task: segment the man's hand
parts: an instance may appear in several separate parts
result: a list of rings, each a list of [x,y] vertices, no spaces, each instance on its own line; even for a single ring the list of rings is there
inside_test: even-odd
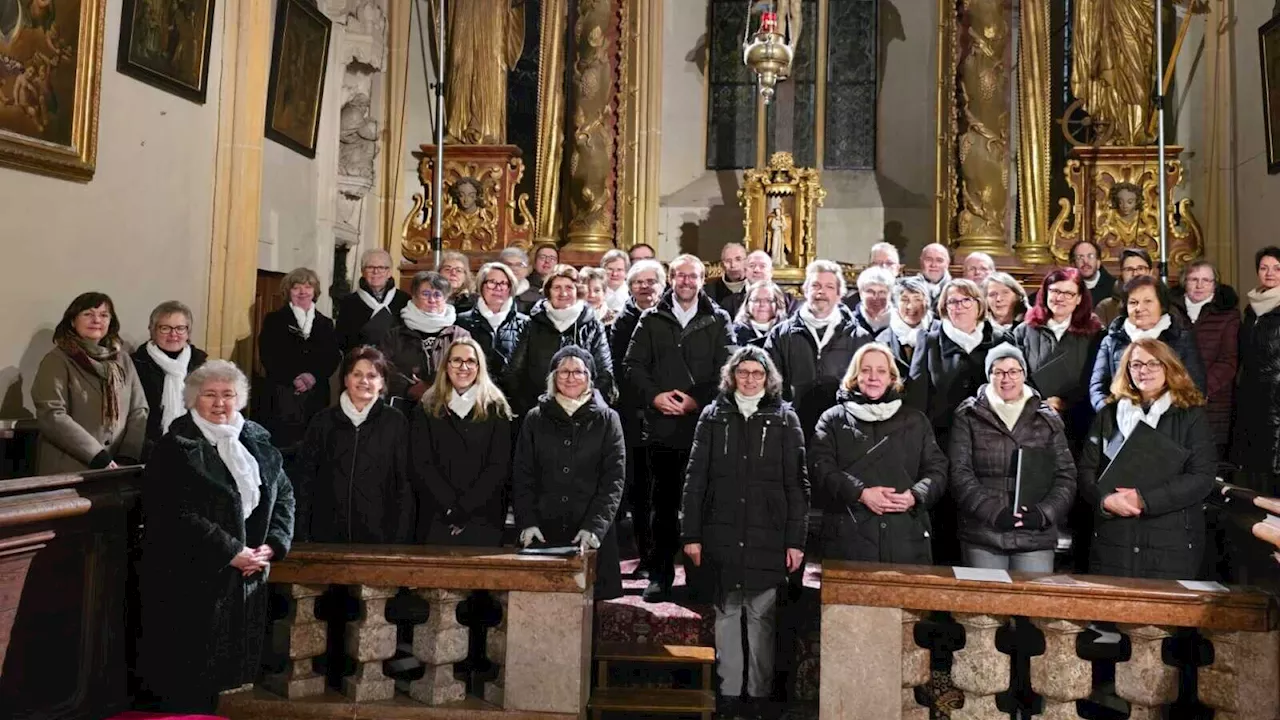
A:
[[[786,565],[788,573],[794,572],[803,566],[803,562],[804,554],[803,550],[794,548],[788,548],[786,552]]]
[[[692,543],[684,545],[683,550],[686,556],[688,557],[695,567],[700,566],[701,562],[701,553],[702,545],[699,543]]]

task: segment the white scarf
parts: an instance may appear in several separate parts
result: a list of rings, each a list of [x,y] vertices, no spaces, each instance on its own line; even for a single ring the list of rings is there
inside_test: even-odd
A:
[[[827,317],[819,319],[812,312],[807,302],[801,306],[798,314],[802,322],[814,337],[820,353],[834,336],[834,332],[840,318],[839,311],[833,307]]]
[[[874,318],[868,314],[865,303],[859,303],[858,307],[858,311],[870,327],[878,332],[890,324],[891,320],[890,316],[892,312],[890,308],[886,307],[887,309]]]
[[[305,339],[309,338],[313,327],[316,311],[314,303],[308,308],[304,310],[290,303],[290,308],[295,318],[303,338]]]
[[[371,317],[383,310],[390,312],[388,309],[395,297],[396,292],[394,287],[386,287],[384,293],[383,299],[379,301],[370,293],[362,287],[358,287],[356,291],[357,295],[362,301],[371,310]]]
[[[728,277],[722,277],[721,281],[731,294],[736,294],[741,293],[746,284],[745,278],[739,281],[731,281],[726,278]]]
[[[500,309],[496,313],[490,310],[482,298],[476,305],[477,312],[485,319],[495,332],[511,312],[514,302],[512,297],[508,297]]]
[[[376,398],[367,403],[363,410],[358,410],[345,390],[341,394],[339,399],[341,410],[351,422],[353,426],[359,428],[363,422],[367,419],[374,406],[378,401]]]
[[[1186,297],[1185,304],[1188,317],[1193,324],[1198,321],[1198,318],[1203,308],[1215,298],[1212,294],[1208,298],[1199,302],[1195,302]]]
[[[881,422],[894,416],[901,407],[903,403],[900,398],[889,402],[869,404],[847,401],[843,403],[844,408],[857,419],[864,422]]]
[[[450,392],[450,398],[448,404],[449,409],[460,418],[464,419],[468,417],[476,403],[476,387],[474,384],[461,393],[454,389]]]
[[[677,299],[672,298],[672,310],[673,314],[682,327],[687,327],[688,325],[696,315],[698,310],[698,303],[696,299],[691,305],[689,309],[685,309]]]
[[[519,279],[512,293],[512,297],[517,297],[523,294],[529,290],[530,285],[527,279]]]
[[[566,309],[556,309],[548,302],[544,308],[545,312],[558,332],[562,333],[574,324],[581,315],[585,304],[581,301],[577,301]]]
[[[898,341],[902,345],[915,347],[917,343],[919,335],[919,331],[922,326],[927,326],[929,318],[928,314],[925,315],[917,326],[913,327],[907,324],[895,307],[890,311],[889,326]]]
[[[770,332],[775,323],[759,323],[752,319],[747,320],[751,327],[761,334],[766,335]]]
[[[419,308],[411,301],[401,310],[401,317],[407,327],[416,331],[429,335],[436,335],[445,328],[454,324],[456,320],[456,310],[454,306],[446,304],[443,312],[438,314],[427,313]]]
[[[259,466],[256,460],[239,439],[245,420],[242,414],[236,410],[227,424],[214,424],[205,420],[197,413],[191,413],[192,419],[206,440],[215,446],[219,457],[225,465],[233,478],[240,496],[243,518],[248,518],[257,506],[261,496],[261,482]]]
[[[1095,288],[1100,281],[1101,277],[1101,271],[1097,271],[1091,279],[1089,278],[1084,279],[1084,283],[1087,289],[1091,290]]]
[[[174,420],[187,412],[183,397],[184,383],[191,356],[191,346],[187,344],[176,358],[171,358],[153,342],[148,341],[145,346],[148,355],[164,373],[164,380],[161,395],[161,433],[167,433],[170,425]]]
[[[735,391],[734,395],[737,406],[744,418],[748,419],[757,412],[759,403],[764,396],[763,391],[754,396],[745,396],[741,392]]]
[[[940,293],[942,289],[952,278],[947,270],[936,284],[932,282],[921,272],[918,277],[924,281],[929,286],[931,293],[935,298]]]
[[[1159,421],[1163,414],[1170,409],[1172,401],[1171,393],[1167,392],[1151,404],[1150,408],[1144,412],[1141,405],[1124,398],[1120,399],[1116,404],[1117,410],[1116,419],[1118,428],[1123,436],[1127,439],[1141,420],[1154,429],[1158,428]]]
[[[1125,332],[1132,342],[1143,339],[1158,339],[1163,332],[1171,326],[1171,317],[1167,313],[1162,315],[1158,322],[1151,328],[1147,330],[1141,330],[1128,319],[1124,320],[1123,327]]]
[[[949,338],[963,349],[967,355],[972,352],[982,343],[985,321],[979,322],[971,333],[965,333],[958,328],[949,320],[944,319],[941,324],[942,330]]]
[[[1266,291],[1258,289],[1250,290],[1247,294],[1248,300],[1256,315],[1260,317],[1276,308],[1280,303],[1280,286]]]
[[[587,390],[578,398],[574,399],[557,392],[554,395],[556,401],[568,416],[572,417],[576,412],[592,398],[592,390]]]
[[[993,383],[987,383],[985,391],[985,396],[992,409],[1005,425],[1008,430],[1012,432],[1028,401],[1032,396],[1032,390],[1024,384],[1021,397],[1011,402],[1004,401],[997,393]]]
[[[611,290],[606,287],[604,297],[604,304],[611,310],[615,312],[620,312],[624,309],[629,296],[628,288],[625,282],[625,283],[615,290]],[[603,312],[597,314],[603,317]]]
[[[988,324],[993,328],[993,331],[998,331],[1007,332],[1012,328],[1014,323],[1007,324],[1003,324],[994,319],[994,317],[989,315],[987,319]]]
[[[1060,341],[1070,325],[1070,318],[1060,323],[1049,317],[1046,321],[1045,325],[1054,335],[1056,339]]]

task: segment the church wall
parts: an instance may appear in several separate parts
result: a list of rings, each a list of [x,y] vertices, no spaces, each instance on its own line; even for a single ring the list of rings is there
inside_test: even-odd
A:
[[[6,303],[0,317],[0,394],[0,417],[23,416],[30,405],[27,392],[38,363],[50,347],[52,331],[70,300],[80,292],[99,289],[114,297],[125,340],[132,344],[146,341],[148,312],[159,302],[176,298],[191,307],[195,316],[195,339],[202,342],[206,312],[223,25],[221,2],[216,5],[209,62],[207,103],[199,106],[115,71],[123,0],[107,0],[96,173],[89,183],[76,183],[0,167],[0,206],[5,207],[4,260],[0,265],[0,283]]]
[[[1242,293],[1256,285],[1256,274],[1253,263],[1254,252],[1268,245],[1280,244],[1275,231],[1276,207],[1280,205],[1280,175],[1267,175],[1267,166],[1260,63],[1257,29],[1272,17],[1272,3],[1238,0],[1234,3],[1237,16],[1233,25],[1235,57],[1235,110],[1236,146],[1234,158],[1237,222],[1237,274],[1239,289]]]

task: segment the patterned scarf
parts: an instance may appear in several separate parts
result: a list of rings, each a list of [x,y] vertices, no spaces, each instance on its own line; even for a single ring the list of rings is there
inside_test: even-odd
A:
[[[120,417],[120,396],[124,386],[125,376],[124,369],[119,360],[120,344],[114,341],[108,346],[81,338],[73,333],[69,333],[55,340],[55,345],[64,351],[75,364],[99,379],[103,398],[102,419],[104,427],[112,428]]]

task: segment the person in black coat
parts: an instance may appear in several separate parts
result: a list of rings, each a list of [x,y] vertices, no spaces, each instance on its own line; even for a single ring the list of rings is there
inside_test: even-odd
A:
[[[566,265],[558,265],[544,283],[544,299],[539,301],[530,312],[528,325],[522,341],[518,344],[507,368],[505,392],[517,415],[522,415],[537,404],[545,388],[545,381],[552,357],[561,348],[572,345],[586,350],[593,359],[593,383],[608,403],[616,399],[613,365],[606,328],[578,296],[576,269]]]
[[[1069,254],[1073,267],[1080,273],[1080,277],[1090,296],[1091,304],[1094,308],[1105,299],[1112,297],[1117,279],[1110,274],[1102,263],[1102,256],[1097,245],[1087,240],[1080,240],[1073,245]]]
[[[721,695],[732,700],[742,695],[743,666],[747,665],[747,697],[755,703],[766,702],[773,689],[774,621],[778,583],[802,567],[810,497],[806,471],[804,437],[797,416],[781,398],[781,378],[766,351],[750,346],[737,349],[722,368],[719,396],[702,410],[696,428],[683,491],[681,537],[685,554],[711,581],[716,611],[715,634]],[[747,655],[743,657],[742,619],[745,614]]]
[[[339,301],[335,308],[337,342],[342,353],[361,345],[380,346],[386,334],[400,323],[400,312],[410,301],[409,295],[396,287],[392,281],[392,259],[388,252],[380,247],[364,251],[361,257],[361,278],[356,290]]]
[[[447,301],[459,314],[471,310],[477,301],[475,282],[471,272],[470,260],[465,253],[457,251],[446,251],[442,254],[438,272],[447,279],[450,287],[447,297]]]
[[[687,462],[699,411],[715,400],[720,370],[729,356],[732,341],[727,314],[703,293],[703,262],[690,255],[680,255],[670,264],[672,290],[666,293],[655,308],[644,313],[634,333],[625,359],[628,377],[645,411],[644,421],[650,467],[654,482],[652,495],[654,555],[650,560],[651,580],[643,595],[646,601],[657,602],[667,598],[674,580],[675,555],[678,551],[680,484]]]
[[[478,343],[472,338],[456,340],[448,349],[444,367],[418,407],[412,411],[411,450],[413,473],[419,489],[420,507],[416,541],[433,545],[500,546],[505,517],[505,490],[511,474],[512,436],[512,413],[504,396],[488,375],[487,362]]]
[[[315,308],[315,302],[321,295],[319,277],[310,269],[299,267],[281,280],[281,291],[289,300],[287,305],[266,315],[258,338],[259,357],[265,373],[264,396],[254,410],[262,425],[271,433],[272,441],[290,457],[303,436],[313,416],[330,405],[330,379],[342,359],[333,322]]]
[[[723,246],[720,252],[721,275],[706,284],[705,291],[709,298],[728,313],[728,307],[739,308],[745,301],[745,291],[748,284],[745,267],[747,255],[745,245],[735,241],[729,241]],[[736,312],[729,315],[734,318]]]
[[[186,305],[177,301],[166,301],[157,306],[151,313],[149,323],[150,341],[140,346],[133,354],[133,363],[150,409],[147,419],[146,434],[140,461],[146,462],[155,443],[167,432],[171,422],[187,412],[182,396],[183,385],[186,375],[200,367],[207,359],[207,353],[190,344],[192,313]]]
[[[597,549],[595,596],[596,601],[621,596],[620,562],[614,520],[623,492],[625,473],[625,443],[617,413],[607,406],[592,382],[594,362],[585,349],[568,345],[554,355],[546,382],[546,393],[524,418],[514,456],[512,479],[516,527],[521,528],[519,543],[525,548],[536,542],[553,546],[578,545],[583,551]]]
[[[807,437],[811,437],[819,416],[835,404],[837,390],[857,349],[873,340],[872,336],[858,323],[853,314],[841,301],[846,292],[846,283],[840,267],[832,261],[818,260],[807,266],[804,284],[805,302],[795,314],[777,325],[772,331],[765,345],[783,378],[783,397],[793,404]]]
[[[1280,407],[1274,400],[1280,392],[1280,248],[1269,246],[1259,251],[1254,258],[1259,284],[1247,293],[1248,305],[1239,333],[1239,355],[1240,370],[1234,426],[1233,456],[1245,472],[1238,483],[1263,494],[1274,497],[1280,494]]]
[[[324,409],[313,418],[291,471],[297,502],[296,541],[329,543],[407,543],[413,539],[414,498],[408,472],[408,420],[384,403],[383,394],[389,370],[383,354],[370,345],[352,349],[345,358],[341,374],[344,387],[337,406]]]
[[[1087,438],[1079,467],[1079,485],[1082,496],[1096,509],[1094,536],[1091,549],[1090,570],[1094,574],[1176,580],[1200,577],[1206,538],[1203,504],[1213,489],[1217,462],[1211,427],[1203,408],[1204,398],[1173,349],[1159,340],[1148,338],[1134,341],[1122,355],[1122,373],[1113,381],[1111,398],[1097,416]],[[1178,472],[1168,477],[1115,478],[1115,491],[1105,494],[1098,481],[1138,423],[1145,423],[1189,452]]]
[[[480,283],[480,299],[472,310],[457,315],[456,324],[477,341],[484,350],[489,377],[500,387],[505,387],[505,374],[508,365],[524,335],[529,318],[517,310],[518,304],[512,296],[511,291],[517,281],[514,272],[502,263],[492,262],[483,266],[478,275]]]
[[[875,342],[859,348],[844,378],[837,405],[822,413],[810,444],[811,477],[824,512],[821,535],[824,558],[862,561],[932,565],[930,508],[945,494],[948,462],[935,440],[931,426],[925,414],[902,403],[900,370],[887,346]]]
[[[514,301],[516,311],[523,315],[527,315],[537,301],[542,298],[541,287],[532,285],[530,279],[531,265],[527,253],[521,248],[517,246],[509,246],[501,251],[498,255],[498,262],[512,270],[516,281],[509,292]],[[484,277],[485,273],[481,272],[480,277]]]
[[[411,302],[401,310],[402,323],[386,335],[380,348],[391,364],[393,372],[388,379],[389,396],[392,405],[404,412],[417,403],[428,388],[433,384],[446,350],[454,340],[470,336],[467,330],[457,324],[457,310],[447,302],[449,281],[439,273],[424,271],[415,274],[411,284]]]
[[[750,345],[763,348],[772,330],[786,318],[788,303],[786,293],[773,282],[750,283],[744,291],[746,302],[742,303],[735,317],[731,330],[735,345],[739,347]]]
[[[243,374],[228,361],[212,360],[186,377],[184,397],[191,412],[174,420],[169,431],[156,446],[146,469],[145,516],[140,576],[141,632],[137,669],[144,687],[155,700],[156,711],[213,714],[219,692],[253,682],[258,678],[268,604],[267,574],[270,563],[284,560],[290,549],[294,526],[294,496],[279,454],[265,429],[240,414],[248,398],[248,384]]]
[[[889,327],[891,309],[890,299],[895,281],[893,274],[887,269],[871,265],[859,273],[857,280],[857,301],[851,309],[857,322],[873,337]]]
[[[912,361],[923,331],[928,329],[933,323],[932,311],[929,306],[930,290],[926,281],[916,276],[899,279],[894,285],[891,295],[889,326],[879,333],[875,340],[890,349],[904,387],[904,392]]]
[[[1206,385],[1205,374],[1193,332],[1169,312],[1171,302],[1166,286],[1153,276],[1137,276],[1125,286],[1123,301],[1124,312],[1112,322],[1101,342],[1092,372],[1090,384],[1090,401],[1095,412],[1101,412],[1111,392],[1112,379],[1118,374],[1123,353],[1134,339],[1149,337],[1160,340],[1173,349],[1198,388],[1203,392]]]

